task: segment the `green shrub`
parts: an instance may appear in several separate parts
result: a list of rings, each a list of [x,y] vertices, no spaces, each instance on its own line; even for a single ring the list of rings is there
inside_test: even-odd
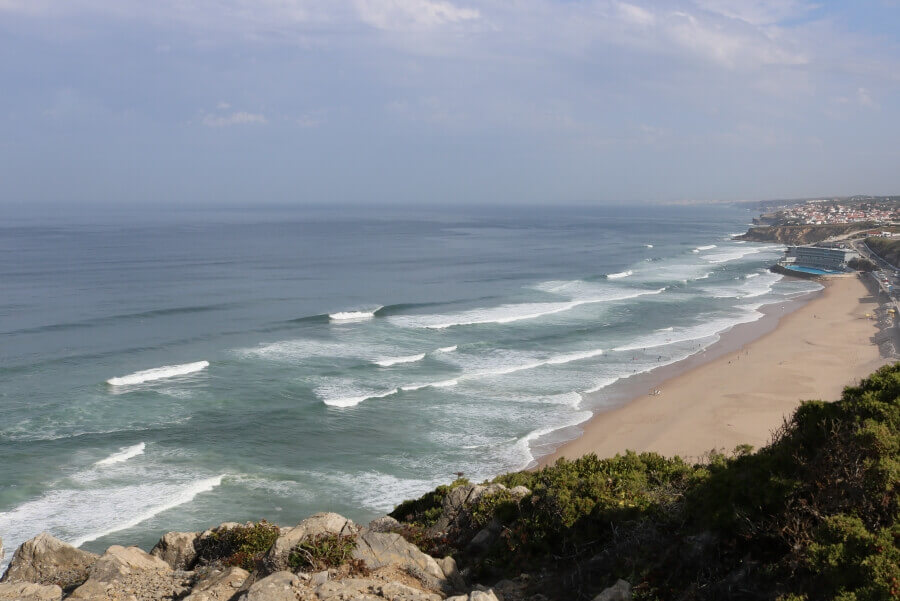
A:
[[[345,563],[350,562],[357,543],[355,535],[344,536],[337,534],[321,534],[306,539],[293,548],[289,554],[288,563],[293,571],[319,571],[340,566]]]
[[[198,558],[205,563],[221,562],[227,565],[236,566],[251,571],[255,569],[257,564],[279,536],[278,527],[263,520],[258,523],[238,526],[230,529],[214,532],[197,543]]]
[[[443,500],[453,488],[469,484],[468,480],[464,478],[459,478],[449,485],[438,486],[434,491],[427,493],[418,499],[405,501],[398,505],[389,515],[394,518],[403,522],[416,523],[426,528],[434,524],[440,516]]]
[[[900,413],[900,367],[899,363],[882,368],[856,386],[847,388],[835,403],[804,402],[773,438],[772,443],[756,452],[742,444],[731,455],[713,454],[703,464],[689,465],[677,457],[669,459],[655,453],[628,453],[604,460],[592,455],[535,470],[502,475],[493,480],[508,487],[527,486],[533,493],[517,503],[507,493],[483,498],[471,508],[473,526],[483,526],[496,517],[503,526],[500,541],[479,558],[454,552],[460,564],[478,574],[509,577],[523,570],[542,573],[538,591],[553,599],[590,599],[614,577],[632,581],[637,599],[731,599],[738,590],[742,599],[881,601],[900,599]],[[421,536],[451,487],[441,487],[420,499],[404,503],[392,514]],[[466,539],[446,541],[450,552],[465,550]]]

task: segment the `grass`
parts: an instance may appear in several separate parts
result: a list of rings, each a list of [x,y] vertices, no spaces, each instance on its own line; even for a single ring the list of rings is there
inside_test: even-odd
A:
[[[320,571],[337,567],[352,561],[352,554],[356,547],[356,536],[344,536],[336,534],[322,534],[304,540],[291,551],[289,555],[288,563],[293,571]]]

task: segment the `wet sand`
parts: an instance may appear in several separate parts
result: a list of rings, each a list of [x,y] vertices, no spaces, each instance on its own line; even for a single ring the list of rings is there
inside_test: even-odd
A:
[[[867,318],[879,305],[857,276],[844,276],[823,281],[825,289],[810,298],[767,306],[762,320],[733,328],[708,350],[678,363],[629,379],[613,393],[631,401],[598,413],[582,426],[584,433],[539,460],[539,465],[548,465],[560,457],[575,458],[591,451],[604,458],[629,449],[700,459],[712,449],[729,451],[740,444],[765,445],[782,422],[804,399],[836,400],[845,386],[854,384],[891,359],[882,357],[873,338],[879,330],[874,320]],[[658,396],[648,393],[659,388]]]

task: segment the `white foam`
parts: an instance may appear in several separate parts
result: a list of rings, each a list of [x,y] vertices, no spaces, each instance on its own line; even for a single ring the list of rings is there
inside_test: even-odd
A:
[[[664,288],[652,290],[633,288],[624,288],[603,283],[593,283],[580,280],[573,281],[549,281],[533,286],[537,290],[570,297],[570,300],[563,302],[550,302],[507,304],[494,307],[474,309],[457,313],[447,314],[396,316],[389,318],[395,326],[432,329],[445,329],[453,327],[489,324],[504,324],[533,319],[568,311],[583,305],[626,300],[646,295],[654,295],[663,292]]]
[[[421,384],[403,386],[399,387],[401,391],[414,391],[426,388],[444,388],[456,386],[458,384],[458,380],[450,379],[436,382],[432,382]]]
[[[107,380],[108,384],[114,386],[132,385],[194,373],[206,369],[209,365],[209,361],[200,361],[186,364],[165,366],[137,372],[121,377],[114,377]]]
[[[600,381],[595,384],[590,388],[584,391],[587,394],[594,393],[599,391],[613,384],[618,381],[621,377],[611,377]]]
[[[619,279],[627,277],[633,275],[633,271],[627,269],[627,271],[616,273],[606,275],[607,279]]]
[[[621,352],[626,351],[636,351],[644,349],[660,347],[710,338],[718,339],[719,334],[739,324],[752,322],[764,317],[762,313],[755,309],[759,307],[744,307],[744,312],[736,316],[714,318],[693,326],[677,329],[673,332],[657,333],[639,338],[635,342],[614,348],[613,351]]]
[[[453,352],[457,350],[457,345],[452,345],[454,346],[442,347],[437,349],[436,352],[444,353]]]
[[[421,354],[391,358],[373,361],[375,364],[382,367],[387,367],[399,364],[411,363],[419,361],[425,358],[425,353]]]
[[[761,253],[774,251],[783,248],[779,246],[755,246],[753,247],[740,247],[704,256],[704,259],[710,263],[717,264],[729,262],[742,259],[745,257]]]
[[[95,484],[88,488],[67,488],[50,490],[39,497],[21,504],[6,512],[0,513],[0,528],[6,545],[13,548],[43,531],[47,531],[76,547],[115,532],[135,526],[165,511],[190,502],[198,495],[212,490],[220,485],[224,475],[186,482],[181,474],[181,481],[164,480],[116,487],[109,487]]]
[[[515,446],[521,453],[524,458],[524,462],[518,467],[519,470],[524,469],[533,465],[536,459],[531,448],[532,443],[559,430],[576,426],[590,419],[593,414],[589,411],[581,411],[576,413],[571,417],[554,425],[537,429],[530,432],[515,443]]]
[[[693,253],[700,253],[700,252],[713,249],[717,247],[718,246],[714,244],[712,245],[699,246],[692,250]]]
[[[129,447],[125,447],[114,453],[106,458],[96,462],[94,465],[99,466],[105,466],[114,464],[124,462],[133,457],[143,454],[145,449],[146,444],[142,442],[140,443]]]
[[[369,311],[353,311],[337,312],[329,315],[329,318],[333,321],[351,321],[364,320],[374,318],[375,313],[383,307],[378,307]]]
[[[650,244],[645,244],[644,246],[647,248],[654,248],[654,245]]]
[[[333,407],[346,408],[355,406],[367,400],[387,397],[395,394],[399,392],[400,388],[394,388],[386,391],[376,392],[356,396],[329,398],[327,397],[322,399],[323,403]]]

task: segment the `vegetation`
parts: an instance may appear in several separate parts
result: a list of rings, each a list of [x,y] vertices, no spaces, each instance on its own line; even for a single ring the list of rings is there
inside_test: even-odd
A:
[[[356,547],[356,536],[344,536],[337,534],[322,534],[305,539],[290,552],[288,562],[293,571],[319,571],[340,566],[343,564],[352,562],[352,554]]]
[[[876,270],[877,266],[871,261],[865,258],[854,258],[848,261],[848,266],[852,269],[859,271],[868,272]]]
[[[900,266],[900,240],[896,240],[877,237],[869,237],[864,241],[868,247],[882,258],[892,265],[896,266]]]
[[[209,536],[200,539],[197,543],[198,559],[204,563],[222,562],[227,565],[240,567],[252,572],[279,535],[278,527],[263,520],[263,521],[212,532]]]
[[[426,528],[434,524],[440,515],[442,502],[452,489],[470,483],[466,478],[459,478],[449,485],[438,486],[434,491],[427,493],[418,499],[405,501],[396,507],[389,515],[399,521],[414,524]]]
[[[525,570],[541,573],[534,590],[554,599],[588,599],[620,577],[634,583],[635,599],[747,599],[889,601],[900,597],[900,363],[880,369],[857,387],[846,388],[839,402],[805,402],[775,435],[772,443],[755,453],[745,445],[728,455],[712,454],[706,462],[693,465],[653,453],[628,453],[605,460],[590,454],[575,461],[562,460],[538,471],[510,473],[494,480],[509,487],[524,485],[533,492],[519,502],[499,494],[496,500],[483,499],[470,511],[477,526],[496,520],[502,524],[502,534],[482,556],[462,552],[467,540],[450,538],[458,562],[478,574],[507,578]],[[400,507],[393,515],[401,520],[436,519],[434,512],[453,484]]]

